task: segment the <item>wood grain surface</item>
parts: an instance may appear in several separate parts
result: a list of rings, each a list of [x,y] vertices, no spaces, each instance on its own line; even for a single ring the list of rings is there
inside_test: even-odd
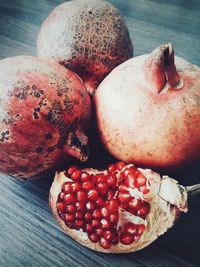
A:
[[[190,202],[190,211],[180,219],[170,231],[147,248],[139,252],[122,255],[110,255],[94,252],[81,246],[64,234],[57,224],[50,212],[48,204],[48,195],[53,176],[51,175],[45,179],[34,180],[26,182],[18,181],[11,177],[0,174],[0,267],[37,266],[53,267],[60,266],[122,266],[126,267],[133,266],[200,266],[200,197]],[[176,54],[200,66],[200,0],[194,0],[122,0],[110,0],[122,13],[126,19],[134,45],[135,55],[148,53],[160,44],[170,42],[174,44]],[[36,38],[42,21],[55,6],[62,2],[61,0],[0,0],[0,58],[24,54],[36,55]],[[173,174],[181,182],[186,185],[200,182],[200,161],[187,169]]]

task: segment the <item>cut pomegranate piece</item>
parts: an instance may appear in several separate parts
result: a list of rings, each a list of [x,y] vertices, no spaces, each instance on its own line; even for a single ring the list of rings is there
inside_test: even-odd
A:
[[[99,171],[92,169],[81,170],[76,167],[69,168],[67,172],[59,172],[56,176],[50,192],[50,205],[54,215],[65,231],[79,242],[89,247],[99,251],[108,252],[128,252],[137,250],[142,248],[154,241],[156,237],[164,232],[172,226],[180,211],[187,211],[187,196],[186,189],[176,183],[176,181],[166,176],[162,177],[158,174],[150,170],[137,169],[133,164],[126,165],[122,162],[109,165],[106,171]]]

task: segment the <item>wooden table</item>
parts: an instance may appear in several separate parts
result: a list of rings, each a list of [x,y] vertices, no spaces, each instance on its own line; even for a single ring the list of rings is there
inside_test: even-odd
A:
[[[200,266],[200,197],[190,203],[190,212],[182,217],[170,231],[143,251],[122,255],[107,255],[91,251],[78,244],[63,233],[50,213],[48,202],[48,194],[52,180],[52,176],[44,180],[37,180],[25,182],[17,181],[13,178],[0,174],[0,267],[22,266],[43,266],[47,267],[66,266],[127,266]],[[194,0],[123,0],[110,0],[110,2],[120,9],[127,21],[134,45],[135,55],[138,55],[149,52],[160,44],[170,42],[174,44],[176,54],[200,66],[200,0]],[[0,58],[14,56],[20,54],[31,54],[36,55],[36,39],[40,24],[47,15],[62,0],[0,0]],[[184,171],[174,174],[184,184],[191,184],[200,182],[200,161]]]

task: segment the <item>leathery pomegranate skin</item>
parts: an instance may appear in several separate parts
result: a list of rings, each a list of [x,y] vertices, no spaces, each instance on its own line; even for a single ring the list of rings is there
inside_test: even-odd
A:
[[[166,44],[159,47],[150,54],[139,56],[129,60],[114,69],[99,86],[94,97],[94,101],[98,131],[103,144],[108,151],[115,157],[126,162],[134,162],[140,166],[155,168],[170,169],[176,169],[185,167],[200,157],[200,150],[196,148],[200,147],[200,68],[179,57],[174,57],[174,50],[171,44]]]
[[[64,231],[78,242],[87,247],[99,251],[109,253],[125,253],[139,250],[147,246],[164,233],[174,224],[175,220],[179,217],[181,212],[187,212],[187,193],[185,188],[177,183],[175,180],[167,176],[162,177],[149,169],[136,168],[133,164],[126,164],[122,162],[109,165],[107,169],[103,171],[99,171],[95,169],[85,169],[81,170],[76,166],[70,167],[67,171],[56,173],[55,178],[50,191],[49,203],[53,214]]]
[[[89,95],[82,81],[76,74],[60,65],[55,63],[50,63],[35,57],[27,56],[19,56],[5,59],[0,61],[0,171],[20,178],[28,178],[44,172],[58,164],[60,159],[66,158],[67,161],[71,155],[84,161],[88,158],[87,136],[84,134],[89,126],[91,104]]]
[[[92,96],[98,85],[109,72],[118,65],[125,61],[133,56],[133,49],[132,42],[130,38],[127,26],[121,14],[116,8],[106,1],[92,0],[77,0],[75,1],[68,1],[58,6],[51,12],[42,25],[38,38],[37,45],[39,57],[60,63],[76,72],[84,81],[87,88]]]

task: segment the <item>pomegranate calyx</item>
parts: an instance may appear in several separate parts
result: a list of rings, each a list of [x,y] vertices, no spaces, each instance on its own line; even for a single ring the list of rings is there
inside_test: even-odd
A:
[[[183,80],[178,73],[174,62],[174,51],[173,47],[171,43],[163,45],[162,45],[154,50],[147,58],[144,65],[144,72],[147,80],[151,83],[153,87],[157,92],[158,94],[165,93],[170,89],[182,89],[183,87]]]
[[[178,183],[177,181],[167,176],[163,176],[163,178],[161,181],[159,191],[158,193],[161,198],[166,201],[170,203],[170,205],[173,205],[177,207],[178,209],[186,212],[187,210],[187,191],[185,187],[179,184]]]

